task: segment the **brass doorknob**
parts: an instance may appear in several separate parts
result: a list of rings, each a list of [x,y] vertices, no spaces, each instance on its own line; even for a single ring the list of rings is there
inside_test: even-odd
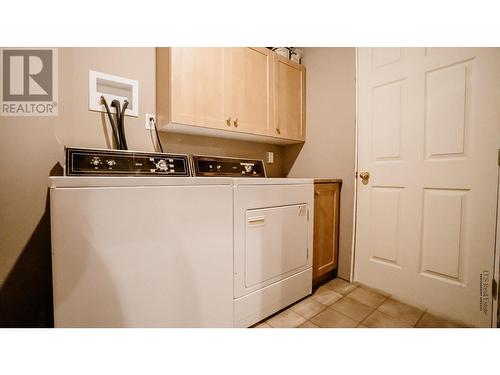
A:
[[[359,174],[360,178],[364,181],[362,182],[367,182],[369,180],[370,176],[369,172],[362,172]]]

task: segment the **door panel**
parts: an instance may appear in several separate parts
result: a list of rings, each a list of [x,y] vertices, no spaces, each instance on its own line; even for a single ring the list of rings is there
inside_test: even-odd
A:
[[[495,238],[497,171],[497,149],[500,145],[498,104],[500,100],[500,50],[492,48],[363,48],[358,51],[358,171],[369,171],[371,176],[367,182],[358,184],[358,193],[355,274],[357,280],[387,292],[404,301],[427,308],[431,312],[475,326],[489,326],[491,317],[491,283]]]
[[[425,142],[426,158],[458,156],[463,155],[465,151],[465,146],[466,114],[468,113],[466,96],[468,75],[470,75],[470,67],[468,63],[460,63],[435,70],[430,72],[426,72],[425,111],[425,129],[426,137]]]
[[[465,206],[467,190],[431,189],[424,189],[423,211],[422,246],[421,250],[422,254],[421,270],[422,274],[432,274],[454,280],[460,282],[461,276],[462,261],[463,257],[460,256],[463,249],[463,240],[465,229],[463,223],[464,219],[463,214],[466,210]]]
[[[272,120],[273,99],[272,90],[273,70],[272,51],[265,48],[225,48],[228,83],[228,91],[226,109],[226,116],[231,118],[231,127],[236,130],[247,132],[254,134],[269,135],[272,131]]]
[[[401,111],[403,88],[404,81],[398,81],[379,86],[373,89],[374,112],[373,115],[373,142],[374,158],[377,160],[390,159],[396,159],[401,157]],[[393,109],[390,111],[386,110],[389,106]]]
[[[401,211],[400,202],[403,188],[383,187],[373,187],[371,194],[372,205],[371,210],[371,232],[373,239],[372,259],[393,264],[398,266],[398,259],[400,240],[399,224]],[[379,220],[382,216],[386,220]]]
[[[171,48],[171,82],[172,88],[171,103],[171,122],[177,123],[216,128],[225,128],[225,116],[224,99],[225,91],[224,48]]]

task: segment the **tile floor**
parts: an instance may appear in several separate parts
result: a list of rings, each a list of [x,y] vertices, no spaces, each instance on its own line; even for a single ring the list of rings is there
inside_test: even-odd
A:
[[[384,328],[459,328],[463,326],[435,316],[417,308],[404,304],[393,299],[388,295],[356,283],[350,283],[338,278],[335,278],[317,289],[313,294],[280,312],[253,326],[257,328]]]

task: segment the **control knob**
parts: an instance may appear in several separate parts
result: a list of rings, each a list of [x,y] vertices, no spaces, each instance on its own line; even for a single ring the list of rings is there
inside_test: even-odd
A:
[[[161,159],[156,163],[157,170],[158,168],[161,171],[168,171],[168,165],[166,161],[167,160]]]
[[[102,164],[102,162],[100,158],[98,157],[93,157],[90,162],[90,164],[97,167],[100,164]]]

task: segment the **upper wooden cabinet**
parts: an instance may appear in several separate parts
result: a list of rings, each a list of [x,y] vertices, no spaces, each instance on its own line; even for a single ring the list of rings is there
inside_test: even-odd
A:
[[[225,48],[226,63],[225,65],[227,90],[226,95],[226,114],[232,126],[243,132],[262,135],[271,135],[273,122],[273,52],[264,48]]]
[[[279,55],[276,55],[276,65],[275,63],[276,77],[275,84],[276,132],[283,137],[298,140],[305,140],[305,67]]]
[[[224,82],[226,74],[224,62],[224,49],[220,48],[171,48],[170,53],[170,89],[171,93],[170,122],[217,128],[225,127],[225,105],[224,100],[226,88]],[[169,80],[163,79],[158,84],[165,84]]]
[[[159,129],[168,131],[256,141],[267,143],[297,143],[305,140],[305,68],[279,56],[269,49],[263,48],[157,48],[156,57],[156,69],[157,111]]]

